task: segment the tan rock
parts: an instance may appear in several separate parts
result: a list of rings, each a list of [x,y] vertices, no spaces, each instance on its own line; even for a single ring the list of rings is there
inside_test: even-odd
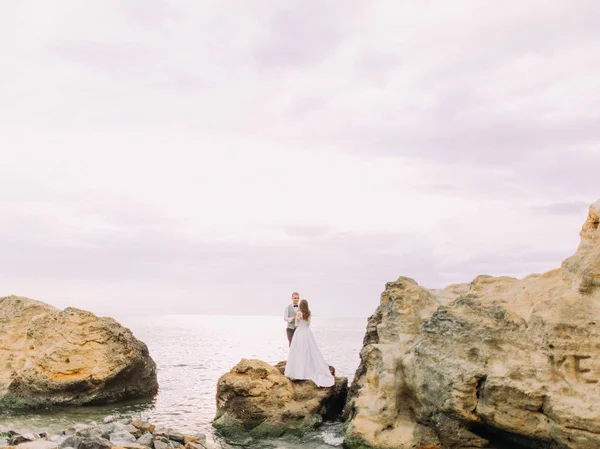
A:
[[[199,442],[190,442],[186,444],[184,449],[207,449],[207,448],[206,444],[203,444]]]
[[[129,443],[127,444],[121,444],[113,446],[112,447],[111,449],[148,449],[147,447],[139,444],[133,443]]]
[[[145,432],[151,432],[150,428],[151,428],[152,424],[146,422],[139,419],[134,419],[131,421],[131,425],[140,431]]]
[[[540,275],[532,275],[520,280],[507,277],[478,276],[469,284],[454,285],[442,290],[427,290],[406,277],[387,285],[376,313],[369,319],[361,360],[344,414],[347,420],[346,445],[350,448],[365,446],[376,448],[393,447],[403,449],[439,444],[442,448],[484,447],[497,436],[525,447],[559,447],[577,449],[600,448],[600,235],[598,229],[600,201],[593,205],[581,232],[581,243],[577,252],[563,263],[562,268]]]
[[[579,247],[575,255],[565,260],[562,265],[562,272],[564,280],[582,294],[589,294],[600,295],[600,245],[598,242],[600,238],[600,200],[590,206],[588,217],[580,232],[581,242]]]
[[[110,318],[100,318],[89,312],[69,307],[62,311],[41,302],[21,297],[9,296],[0,299],[0,361],[0,403],[4,406],[37,406],[57,404],[94,404],[115,402],[123,399],[150,395],[157,391],[156,367],[149,355],[146,345],[136,339],[131,332]]]
[[[292,381],[286,377],[275,367],[259,360],[242,359],[231,371],[220,378],[217,387],[217,412],[213,425],[225,438],[245,438],[249,435],[259,438],[277,436],[290,432],[299,433],[317,427],[325,420],[331,420],[338,417],[345,402],[347,391],[347,378],[336,378],[336,384],[330,388],[319,388],[311,381]]]

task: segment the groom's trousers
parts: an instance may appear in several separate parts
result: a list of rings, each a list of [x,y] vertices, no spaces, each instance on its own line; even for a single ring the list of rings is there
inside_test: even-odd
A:
[[[292,340],[295,330],[296,329],[287,328],[286,331],[289,344],[290,347],[291,345]]]

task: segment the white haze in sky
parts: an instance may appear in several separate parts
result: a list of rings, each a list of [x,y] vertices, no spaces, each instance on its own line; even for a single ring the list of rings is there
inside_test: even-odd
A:
[[[280,314],[294,289],[308,299],[316,316],[366,316],[374,311],[386,282],[403,275],[431,288],[471,280],[478,274],[521,276],[554,268],[576,249],[588,204],[599,198],[600,149],[600,1],[558,1],[303,1],[65,0],[5,1],[0,20],[0,295],[19,294],[63,307],[71,305],[103,314],[221,313]]]

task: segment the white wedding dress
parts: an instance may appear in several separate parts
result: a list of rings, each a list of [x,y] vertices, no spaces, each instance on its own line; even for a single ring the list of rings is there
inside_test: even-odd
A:
[[[295,317],[297,325],[292,340],[284,375],[293,380],[312,380],[318,387],[330,387],[334,385],[335,381],[334,377],[329,370],[329,366],[324,359],[316,343],[316,341],[310,328],[310,317],[308,321],[302,320],[300,311]]]

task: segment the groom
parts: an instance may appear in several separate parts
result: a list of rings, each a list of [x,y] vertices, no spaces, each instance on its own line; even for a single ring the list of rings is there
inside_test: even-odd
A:
[[[298,311],[299,293],[295,292],[292,295],[292,303],[287,306],[284,313],[284,320],[288,323],[286,331],[289,344],[291,347],[291,343],[295,330],[296,326],[295,319],[296,312]]]

